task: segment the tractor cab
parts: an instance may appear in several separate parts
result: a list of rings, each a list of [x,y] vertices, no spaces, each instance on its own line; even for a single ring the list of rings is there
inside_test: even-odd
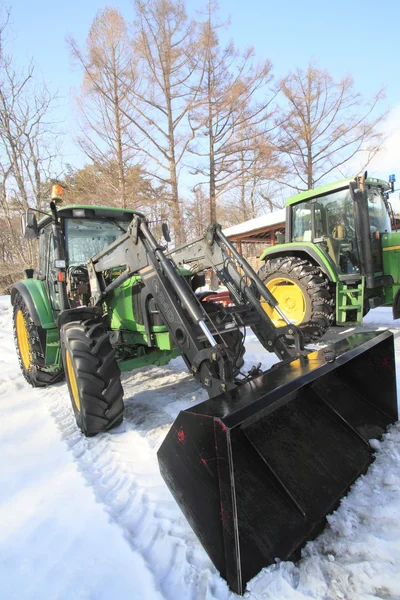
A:
[[[368,275],[369,287],[373,287],[373,279],[383,274],[382,256],[380,236],[391,231],[391,221],[389,211],[388,194],[391,190],[390,184],[379,179],[365,178],[362,180],[347,180],[315,190],[311,190],[291,198],[287,203],[289,224],[286,242],[293,243],[313,243],[321,250],[341,280],[346,280],[350,276]]]
[[[89,305],[90,291],[87,261],[110,245],[126,232],[134,214],[142,214],[131,210],[92,205],[56,206],[54,200],[55,193],[53,190],[52,197],[51,213],[47,214],[37,223],[33,213],[29,212],[24,216],[23,229],[25,237],[39,238],[39,265],[37,278],[45,283],[53,312],[66,309]]]
[[[319,339],[334,322],[338,325],[361,323],[363,316],[369,309],[386,304],[396,305],[400,317],[400,274],[397,257],[393,254],[400,245],[400,233],[393,233],[391,225],[394,221],[388,194],[394,191],[394,175],[389,182],[367,177],[366,172],[363,177],[348,179],[303,192],[287,200],[285,242],[266,249],[259,258],[264,261],[260,274],[267,287],[279,301],[287,317],[296,325],[302,327],[306,339],[313,340]],[[283,325],[280,315],[266,306],[266,310],[277,326]]]
[[[131,211],[124,211],[96,206],[67,206],[58,210],[61,232],[64,243],[65,277],[66,292],[70,309],[89,304],[90,291],[87,261],[117,240],[121,235],[125,234],[135,213]],[[52,225],[46,225],[43,230],[43,234],[40,239],[44,238],[44,245],[43,267],[55,271],[56,267],[52,253],[53,242],[49,241],[48,252],[46,257],[46,232],[52,237]],[[49,279],[49,286],[52,286],[52,281],[57,282],[56,272]],[[54,285],[55,297],[57,298],[58,283]]]

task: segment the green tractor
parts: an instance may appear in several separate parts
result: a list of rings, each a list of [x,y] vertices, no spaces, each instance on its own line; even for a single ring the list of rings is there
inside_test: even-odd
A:
[[[98,307],[89,307],[91,299],[87,261],[126,233],[133,217],[141,214],[135,211],[101,206],[73,205],[59,208],[52,202],[52,210],[37,223],[34,213],[29,211],[23,221],[23,232],[26,238],[39,238],[39,268],[35,278],[33,269],[25,270],[26,280],[13,285],[11,299],[14,309],[14,334],[21,370],[26,380],[34,387],[43,387],[56,383],[66,377],[78,426],[84,434],[89,436],[116,426],[122,421],[124,409],[120,372],[150,365],[164,365],[179,354],[179,349],[173,345],[170,334],[162,321],[153,301],[147,302],[145,324],[141,304],[141,276],[134,275],[127,279]],[[121,267],[106,269],[101,275],[102,284],[114,282],[121,272]],[[188,271],[182,270],[192,284],[200,281]],[[59,190],[53,193],[53,199],[57,200]]]
[[[317,351],[305,347],[303,331],[291,322],[275,298],[217,225],[210,225],[202,236],[170,251],[155,238],[145,217],[138,212],[102,206],[58,206],[53,199],[49,212],[38,223],[32,210],[23,217],[24,237],[39,239],[39,268],[35,277],[32,269],[26,269],[26,279],[14,285],[11,296],[16,347],[23,375],[35,387],[56,384],[65,376],[78,427],[88,436],[106,431],[122,422],[124,411],[121,371],[149,365],[163,365],[179,354],[194,378],[206,389],[209,398],[180,412],[157,453],[162,477],[218,570],[235,592],[243,593],[247,583],[265,565],[294,558],[301,547],[324,527],[325,517],[374,458],[368,439],[381,437],[389,424],[398,419],[393,336],[391,332],[367,332],[350,336]],[[301,256],[274,260],[298,264],[278,277],[288,278],[297,270],[321,283],[318,296],[330,303],[329,276],[342,283],[338,273],[345,242],[343,237],[336,237],[338,262],[335,271],[323,254],[326,241],[303,243],[299,249],[320,260],[322,269]],[[258,365],[243,373],[246,331],[251,330],[266,352],[274,352],[281,362],[264,372]],[[212,270],[231,295],[228,307],[213,292],[201,291],[205,271]],[[384,290],[385,276],[372,273],[372,262],[363,270],[366,290],[378,280],[370,302]],[[347,271],[346,287],[353,289],[362,275]],[[332,207],[321,203],[321,219],[327,228]],[[305,229],[305,216],[295,213],[292,227]],[[354,188],[355,204],[366,201],[363,190]],[[335,227],[343,226],[350,237],[350,221],[335,222]],[[352,258],[355,248],[348,240],[347,251]],[[314,233],[316,229],[316,209],[312,209]],[[268,315],[279,315],[278,327]],[[348,258],[356,270],[356,259]],[[166,226],[163,238],[170,239]]]
[[[372,308],[380,306],[392,306],[394,319],[400,318],[400,232],[392,231],[393,213],[389,200],[389,194],[394,191],[395,177],[391,176],[389,182],[367,177],[367,173],[362,176],[323,186],[295,195],[287,200],[285,240],[265,250],[259,258],[265,261],[258,274],[268,288],[278,301],[280,307],[290,322],[300,327],[308,341],[318,340],[332,324],[342,326],[360,324],[364,315]],[[266,311],[277,327],[284,325],[281,316],[267,304],[263,303]]]

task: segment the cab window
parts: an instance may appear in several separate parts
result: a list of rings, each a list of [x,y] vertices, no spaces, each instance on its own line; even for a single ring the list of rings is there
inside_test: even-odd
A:
[[[311,202],[305,202],[293,206],[292,211],[292,224],[293,232],[292,237],[293,241],[312,242],[312,233],[311,210]]]
[[[52,228],[51,230],[51,224],[41,230],[40,234],[39,243],[39,279],[46,279],[47,274],[47,270],[49,251],[49,247]]]
[[[382,233],[391,231],[390,219],[383,199],[381,191],[377,188],[370,188],[368,192],[367,198],[371,232],[372,234],[376,232]]]

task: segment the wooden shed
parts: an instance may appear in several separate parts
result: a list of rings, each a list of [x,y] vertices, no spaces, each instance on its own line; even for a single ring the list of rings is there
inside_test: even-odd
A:
[[[224,229],[224,233],[230,241],[234,242],[238,250],[250,263],[257,271],[261,264],[258,258],[265,248],[276,244],[276,235],[279,233],[284,234],[285,230],[285,208],[266,214],[231,227]]]

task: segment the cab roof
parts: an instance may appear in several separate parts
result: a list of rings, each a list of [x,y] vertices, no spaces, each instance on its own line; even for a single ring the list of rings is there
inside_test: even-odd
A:
[[[340,181],[322,186],[302,192],[290,197],[286,202],[286,206],[305,201],[309,199],[328,194],[335,191],[346,188],[355,178],[348,178]],[[382,186],[385,192],[392,189],[387,181],[369,177],[365,181],[366,185],[371,185]]]
[[[113,219],[131,221],[134,215],[143,216],[143,213],[134,210],[108,206],[75,204],[77,205],[62,205],[57,208],[58,216],[65,218],[74,218],[73,211],[75,209],[84,209],[88,213],[83,217],[75,217],[75,218],[102,219]],[[51,215],[41,218],[38,224],[38,228],[41,228],[48,224],[52,219]]]

